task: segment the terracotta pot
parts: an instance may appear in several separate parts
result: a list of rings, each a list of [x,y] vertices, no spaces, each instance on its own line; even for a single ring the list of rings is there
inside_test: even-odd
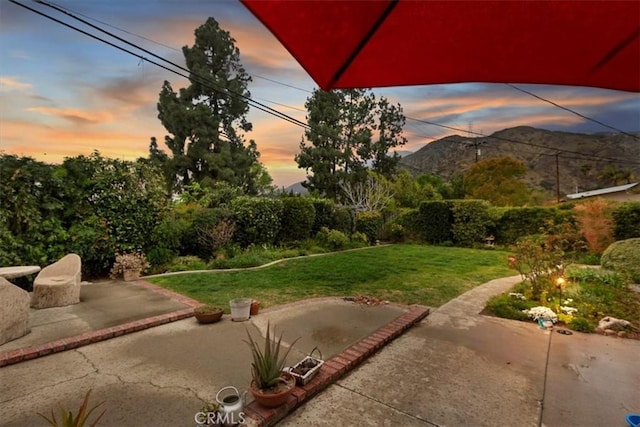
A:
[[[286,387],[281,391],[277,393],[265,393],[261,390],[255,387],[254,381],[251,382],[249,389],[257,403],[267,408],[275,408],[285,404],[292,390],[295,386],[295,380],[293,376],[283,371],[282,376],[286,381]]]
[[[194,312],[194,315],[199,323],[204,324],[214,323],[220,320],[223,314],[223,310],[221,309],[217,311],[215,311],[202,313]]]
[[[123,275],[123,279],[126,281],[133,281],[139,279],[140,275],[140,271],[138,270],[124,270]]]
[[[252,301],[250,308],[250,315],[253,316],[258,314],[259,313],[260,303],[259,301],[254,301],[256,300]]]

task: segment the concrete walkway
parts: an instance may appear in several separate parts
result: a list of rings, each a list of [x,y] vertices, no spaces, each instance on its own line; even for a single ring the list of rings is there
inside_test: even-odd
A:
[[[627,412],[640,412],[640,342],[588,334],[575,333],[569,336],[540,330],[536,325],[478,315],[491,296],[507,290],[519,280],[519,276],[492,281],[472,290],[432,312],[425,320],[389,345],[346,378],[339,381],[288,417],[281,425],[286,426],[489,426],[624,426]]]
[[[284,426],[607,426],[624,426],[625,413],[640,411],[640,341],[577,333],[567,336],[539,329],[537,325],[478,315],[488,298],[510,288],[520,277],[495,280],[472,290],[435,310],[430,316],[367,359],[397,328],[408,326],[402,318],[411,317],[407,307],[391,305],[368,307],[333,299],[320,299],[287,305],[264,311],[248,322],[236,323],[227,320],[211,325],[198,325],[192,317],[95,343],[54,354],[0,368],[0,426],[44,425],[36,412],[48,413],[59,405],[76,410],[85,391],[93,388],[93,402],[106,401],[107,412],[100,426],[194,426],[193,418],[205,400],[211,400],[222,386],[234,385],[243,391],[249,382],[250,354],[244,340],[247,331],[258,337],[270,322],[284,332],[287,343],[300,336],[290,359],[296,360],[319,344],[325,359],[333,357],[319,376],[332,385],[316,396],[313,388],[301,389],[294,399],[314,397],[279,423]],[[356,359],[365,361],[335,383]],[[186,310],[159,298],[168,309]],[[153,310],[153,297],[147,297],[146,309]],[[272,413],[251,411],[266,420]],[[124,298],[135,308],[135,299]]]
[[[232,322],[226,315],[221,322],[209,325],[199,325],[192,317],[38,358],[0,367],[0,423],[3,427],[44,425],[37,412],[48,414],[60,406],[76,411],[85,392],[92,388],[92,402],[105,402],[106,413],[99,426],[193,426],[195,415],[206,401],[213,400],[217,391],[225,386],[233,385],[243,392],[250,382],[251,353],[245,341],[247,332],[258,338],[268,322],[285,332],[285,341],[290,342],[298,336],[303,337],[295,346],[288,360],[299,360],[318,345],[325,358],[329,358],[409,312],[409,307],[392,305],[364,306],[334,298],[323,298],[291,304],[264,311],[246,322]],[[78,323],[76,317],[68,315],[66,319],[72,324]],[[58,329],[64,329],[64,321],[57,322]],[[150,297],[143,300],[153,307]],[[158,298],[163,306],[169,303]],[[112,302],[122,302],[120,297]]]

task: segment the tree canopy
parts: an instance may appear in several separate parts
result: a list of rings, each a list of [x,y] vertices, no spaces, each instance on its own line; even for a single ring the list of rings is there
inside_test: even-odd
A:
[[[487,200],[497,206],[521,206],[529,201],[530,191],[527,185],[521,179],[525,174],[527,169],[525,164],[521,161],[509,156],[504,156],[483,160],[472,165],[464,176],[464,186],[468,197],[476,199],[482,199]]]
[[[116,252],[151,249],[149,235],[159,222],[169,205],[165,184],[158,169],[143,162],[130,162],[104,158],[97,151],[89,156],[78,156],[65,159],[61,165],[51,165],[36,161],[31,158],[0,154],[0,237],[4,243],[0,247],[0,265],[25,264],[45,265],[69,252],[74,252],[81,255],[84,273],[101,274],[111,265]]]
[[[153,162],[162,164],[172,180],[172,190],[179,190],[184,186],[196,182],[203,186],[211,186],[218,181],[225,181],[233,185],[242,187],[247,193],[256,193],[256,178],[263,180],[264,169],[255,167],[259,156],[255,140],[245,141],[244,132],[250,132],[253,126],[246,118],[249,108],[250,93],[247,86],[251,79],[240,62],[240,53],[229,33],[221,28],[215,18],[208,18],[204,24],[195,30],[195,44],[191,47],[182,47],[187,67],[190,71],[188,86],[175,92],[170,82],[165,81],[159,94],[158,117],[169,134],[165,138],[165,143],[172,153],[170,158],[159,149],[154,137],[150,146],[150,157]]]
[[[340,195],[340,184],[346,182],[366,182],[368,168],[388,178],[392,176],[396,169],[399,157],[396,153],[389,153],[393,148],[404,145],[407,139],[401,134],[405,119],[400,105],[393,105],[383,97],[378,100],[370,90],[360,89],[337,90],[328,92],[316,89],[304,104],[308,112],[307,120],[310,127],[305,133],[300,144],[300,153],[295,157],[299,167],[311,173],[303,185],[311,191],[315,191],[334,199],[338,199]]]

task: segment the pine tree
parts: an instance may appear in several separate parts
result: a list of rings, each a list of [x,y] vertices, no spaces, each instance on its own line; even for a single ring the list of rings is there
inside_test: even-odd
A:
[[[390,179],[395,172],[399,158],[396,154],[388,155],[391,149],[406,144],[406,139],[401,135],[405,119],[400,105],[391,105],[384,97],[377,101],[374,94],[364,89],[350,89],[326,92],[321,90],[315,90],[305,104],[308,113],[307,120],[310,127],[305,133],[300,144],[300,153],[295,157],[299,167],[310,173],[303,185],[310,190],[318,192],[330,198],[339,199],[341,191],[340,187],[341,183],[365,183],[370,169]]]
[[[254,181],[259,154],[254,140],[246,143],[243,133],[251,131],[252,125],[247,120],[250,93],[247,88],[251,79],[240,62],[239,50],[230,34],[222,29],[214,18],[210,18],[195,31],[195,44],[191,47],[183,46],[183,52],[190,75],[190,85],[175,93],[170,82],[165,81],[159,94],[158,117],[169,134],[165,138],[165,143],[172,155],[170,159],[160,150],[152,145],[150,155],[167,163],[172,177],[174,191],[195,182],[205,187],[214,185],[217,181],[224,181],[250,192],[256,187]]]

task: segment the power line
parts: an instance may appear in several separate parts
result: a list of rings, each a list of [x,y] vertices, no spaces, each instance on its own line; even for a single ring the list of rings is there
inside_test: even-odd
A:
[[[640,137],[621,130],[615,127],[609,125],[598,120],[591,118],[573,110],[567,107],[565,107],[553,101],[547,99],[534,93],[516,86],[514,84],[506,83],[504,84],[516,90],[526,94],[542,101],[550,104],[556,107],[571,113],[586,120],[596,123],[602,126],[618,132],[625,135],[629,136],[640,141]]]
[[[58,8],[83,17],[87,19],[98,23],[130,35],[177,52],[182,52],[182,50],[147,37],[122,28],[98,19],[89,16],[52,2],[48,2],[49,4],[54,5]],[[312,93],[312,91],[266,77],[256,74],[247,72],[248,75],[294,89],[308,93]],[[271,100],[266,102],[272,102]]]
[[[433,122],[426,120],[418,119],[406,116],[406,119],[444,128],[458,132],[473,134],[480,137],[491,138],[508,142],[545,149],[550,149],[559,152],[576,155],[592,157],[592,158],[604,161],[614,161],[620,163],[627,163],[640,165],[640,162],[621,159],[608,158],[595,155],[568,150],[554,147],[549,147],[539,144],[531,143],[503,137],[502,136],[488,135],[470,130],[466,130]]]
[[[200,83],[209,88],[222,93],[226,92],[232,95],[238,96],[247,100],[251,106],[262,111],[280,118],[304,128],[310,128],[307,124],[257,101],[246,95],[231,91],[226,88],[221,88],[209,80],[192,72],[188,69],[180,65],[166,59],[150,51],[124,39],[85,20],[75,16],[70,12],[41,0],[34,0],[38,3],[59,11],[91,27],[143,52],[163,61],[183,71],[189,73],[189,77],[160,64],[99,37],[64,22],[44,13],[31,8],[14,0],[8,0],[11,2],[72,29],[109,45],[176,74],[191,80],[192,77],[196,77]]]
[[[549,100],[530,91],[521,88],[513,84],[505,83],[507,86],[561,109],[584,119],[595,123],[607,128],[636,139],[640,139],[638,136],[629,133],[600,121],[587,116],[567,107],[565,107],[553,101]],[[125,33],[178,52],[181,52],[181,50],[154,40],[127,30],[97,19],[55,4],[56,3],[35,0],[40,3],[55,8],[66,13],[73,13],[112,28],[116,29]],[[246,74],[287,87],[308,93],[312,93],[312,91],[273,79],[250,73]],[[300,111],[306,111],[301,109],[272,101],[261,99],[263,101]]]
[[[182,77],[198,81],[205,86],[217,91],[224,92],[247,99],[248,103],[255,108],[308,130],[312,128],[308,124],[254,100],[248,96],[217,87],[208,79],[193,73],[189,70],[158,55],[88,22],[57,6],[41,0],[36,0],[36,2],[59,11],[91,27],[135,48],[190,74],[188,76],[138,54],[51,16],[22,4],[15,0],[9,1],[30,11],[106,44]],[[405,116],[407,119],[459,132],[471,134],[478,136],[497,139],[519,144],[546,149],[551,149],[542,145],[501,137],[491,136],[469,130],[466,130],[429,121]],[[636,164],[640,163],[626,160],[609,158],[562,149],[553,148],[558,152],[590,157],[600,161]],[[602,123],[599,123],[605,126],[637,139],[639,137],[619,130]],[[301,111],[301,109],[265,100],[272,103]],[[276,83],[295,88],[296,87],[265,78]],[[557,107],[573,112],[573,111],[548,101]],[[582,157],[581,160],[590,160]],[[307,92],[305,89],[296,88]]]

